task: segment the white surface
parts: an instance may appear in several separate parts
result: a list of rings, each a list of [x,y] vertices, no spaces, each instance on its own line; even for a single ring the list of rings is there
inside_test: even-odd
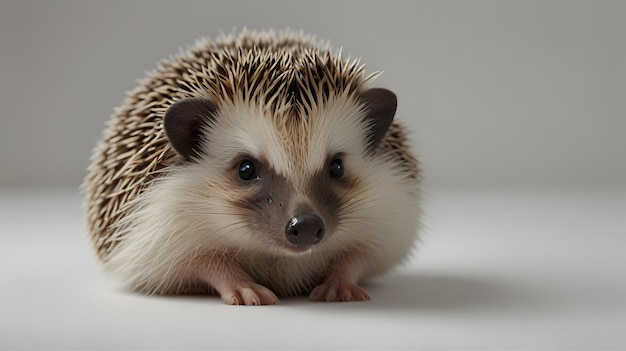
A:
[[[0,191],[0,349],[203,349],[207,348],[284,349],[412,349],[416,348],[509,349],[626,349],[626,255],[626,191],[623,187],[589,189],[512,188],[492,189],[429,189],[424,204],[427,213],[423,243],[415,260],[401,272],[377,281],[368,288],[374,300],[368,303],[311,303],[302,298],[285,299],[280,306],[248,307],[225,306],[215,297],[142,297],[120,291],[100,273],[86,240],[81,218],[80,199],[76,192],[50,191]]]
[[[0,186],[40,184],[74,186],[81,181],[91,151],[114,107],[121,103],[125,93],[157,62],[202,36],[216,36],[222,30],[228,32],[233,28],[295,28],[331,41],[334,47],[344,46],[344,54],[362,58],[368,71],[385,71],[375,84],[396,91],[399,101],[398,116],[407,121],[422,159],[426,178],[445,184],[545,184],[607,183],[626,180],[626,98],[626,1],[581,0],[519,1],[482,0],[468,1],[281,0],[263,1],[158,1],[0,0],[0,165],[11,164],[0,171]]]

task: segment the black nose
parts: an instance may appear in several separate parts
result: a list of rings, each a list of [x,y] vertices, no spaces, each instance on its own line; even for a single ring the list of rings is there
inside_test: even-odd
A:
[[[297,215],[291,218],[286,227],[286,234],[287,238],[291,243],[299,245],[312,245],[320,242],[325,234],[324,222],[316,215],[311,213],[306,213],[301,215]]]

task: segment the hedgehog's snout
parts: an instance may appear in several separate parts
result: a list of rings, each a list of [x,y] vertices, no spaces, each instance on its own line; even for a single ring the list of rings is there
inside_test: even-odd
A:
[[[320,242],[324,236],[325,232],[325,227],[323,222],[320,217],[313,213],[304,213],[302,214],[296,215],[291,218],[288,223],[285,230],[287,239],[294,244],[302,246],[308,246],[316,244]]]

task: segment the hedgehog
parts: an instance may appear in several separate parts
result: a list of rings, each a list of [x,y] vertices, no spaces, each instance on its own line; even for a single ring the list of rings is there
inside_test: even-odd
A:
[[[302,32],[245,31],[202,40],[163,61],[143,79],[114,113],[93,153],[83,187],[87,225],[92,244],[105,271],[130,291],[146,294],[195,294],[218,295],[224,303],[234,305],[267,305],[280,303],[279,298],[307,295],[313,301],[363,301],[371,299],[362,284],[406,262],[418,238],[420,168],[402,123],[394,118],[398,99],[389,89],[370,87],[379,73],[367,74],[359,59],[342,58],[342,52]]]

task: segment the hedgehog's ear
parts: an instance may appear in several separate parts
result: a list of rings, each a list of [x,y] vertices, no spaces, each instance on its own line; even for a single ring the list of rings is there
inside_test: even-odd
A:
[[[164,116],[163,127],[170,143],[176,152],[188,161],[199,155],[199,150],[202,137],[202,129],[206,126],[214,119],[217,108],[211,101],[201,98],[189,98],[178,101],[169,107]]]
[[[381,88],[373,88],[367,90],[361,94],[361,100],[364,105],[364,109],[366,113],[364,120],[369,123],[368,146],[370,150],[376,149],[385,135],[391,124],[395,115],[397,104],[397,99],[395,94],[389,90]]]

